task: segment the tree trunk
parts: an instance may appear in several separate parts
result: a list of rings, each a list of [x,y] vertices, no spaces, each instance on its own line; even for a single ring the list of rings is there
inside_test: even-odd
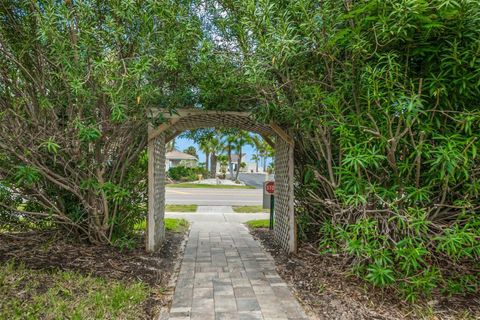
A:
[[[231,145],[228,145],[228,164],[229,168],[230,178],[232,180],[234,179],[233,172],[233,167],[231,154],[232,150],[231,149]]]
[[[209,169],[209,160],[210,154],[209,152],[205,152],[206,159],[205,162],[206,171],[207,171],[206,175],[208,175]],[[206,176],[205,178],[207,178]]]
[[[217,177],[216,176],[217,158],[216,153],[214,152],[212,152],[211,157],[210,172],[210,176],[213,178]]]
[[[256,173],[260,172],[259,171],[259,162],[257,157],[256,162]]]
[[[266,172],[267,172],[266,168],[267,162],[267,158],[265,155],[263,158],[263,171]]]
[[[238,157],[237,168],[235,179],[235,181],[238,180],[240,170],[241,166],[242,154],[242,148],[240,147],[238,151],[239,151]]]
[[[110,241],[108,233],[108,224],[105,224],[105,219],[108,219],[109,215],[109,211],[108,206],[105,205],[101,198],[91,191],[88,191],[87,194],[86,199],[82,199],[81,201],[86,204],[89,219],[88,220],[88,238],[90,242],[95,244],[104,243],[109,243]]]

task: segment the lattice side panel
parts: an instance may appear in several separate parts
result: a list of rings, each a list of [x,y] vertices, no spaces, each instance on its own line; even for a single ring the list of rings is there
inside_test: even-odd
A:
[[[160,247],[165,236],[164,224],[165,200],[165,135],[161,134],[149,143],[149,196],[149,205],[147,239],[147,250],[152,251],[156,251]]]
[[[296,250],[296,242],[294,214],[293,199],[293,146],[290,145],[283,140],[277,137],[275,150],[276,154],[275,161],[275,217],[274,236],[276,240],[285,251],[292,252]]]

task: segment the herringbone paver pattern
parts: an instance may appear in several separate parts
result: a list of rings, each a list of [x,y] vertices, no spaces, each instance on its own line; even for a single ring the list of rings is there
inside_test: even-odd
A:
[[[275,269],[274,261],[252,237],[244,226],[238,223],[222,222],[201,222],[195,221],[191,229],[179,275],[170,312],[170,319],[226,319],[230,320],[241,319],[308,319],[286,284],[279,276]]]

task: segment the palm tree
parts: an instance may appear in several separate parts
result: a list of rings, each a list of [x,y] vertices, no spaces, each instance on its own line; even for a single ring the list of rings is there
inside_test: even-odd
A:
[[[233,172],[232,155],[232,151],[234,148],[236,140],[236,136],[233,134],[226,134],[223,139],[223,143],[224,147],[227,152],[228,164],[230,175],[230,179],[232,180],[234,179]]]
[[[251,158],[254,162],[255,160],[256,166],[256,171],[258,174],[259,169],[258,171],[259,167],[259,162],[261,159],[260,155],[258,154],[253,154]]]
[[[224,146],[222,142],[219,138],[217,134],[210,139],[211,153],[210,160],[210,167],[211,177],[215,177],[216,175],[217,161],[217,155],[223,150]]]
[[[248,132],[244,131],[240,131],[235,137],[235,143],[234,145],[236,150],[238,154],[237,170],[236,173],[235,180],[238,180],[238,178],[242,162],[242,150],[245,145],[253,145],[253,141],[251,136]]]
[[[205,167],[207,172],[209,172],[210,167],[209,166],[209,161],[211,150],[211,146],[209,140],[210,139],[201,139],[198,143],[199,145],[199,149],[203,152],[205,153]]]
[[[197,151],[196,150],[194,146],[190,146],[182,152],[185,152],[183,153],[189,154],[196,157],[198,159]]]
[[[220,154],[217,158],[217,159],[220,163],[220,172],[221,172],[223,176],[222,179],[225,179],[226,177],[226,170],[228,166],[228,159],[226,155]]]
[[[259,170],[259,162],[261,159],[263,150],[266,149],[265,145],[268,145],[263,138],[262,138],[258,135],[252,135],[251,137],[253,145],[257,151],[256,153],[252,155],[252,160],[254,160],[256,164],[256,172],[260,171]]]
[[[259,156],[263,158],[263,171],[266,172],[267,172],[267,161],[269,157],[273,157],[274,153],[274,151],[273,149],[266,141],[262,140],[262,141],[257,147],[258,153],[259,151]]]

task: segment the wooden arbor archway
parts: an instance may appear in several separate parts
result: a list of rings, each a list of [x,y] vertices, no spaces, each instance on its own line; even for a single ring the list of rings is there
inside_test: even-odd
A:
[[[148,210],[146,247],[148,251],[155,251],[160,247],[165,235],[164,225],[165,201],[165,163],[166,143],[187,130],[210,127],[223,128],[235,128],[257,133],[263,137],[275,150],[275,179],[276,183],[275,194],[276,195],[274,237],[285,251],[290,252],[296,251],[296,228],[294,212],[293,173],[294,168],[293,153],[294,147],[292,138],[280,127],[274,123],[264,124],[258,122],[252,118],[250,113],[244,112],[230,112],[210,111],[195,109],[183,109],[174,114],[160,111],[167,121],[156,128],[150,127],[148,133]]]

